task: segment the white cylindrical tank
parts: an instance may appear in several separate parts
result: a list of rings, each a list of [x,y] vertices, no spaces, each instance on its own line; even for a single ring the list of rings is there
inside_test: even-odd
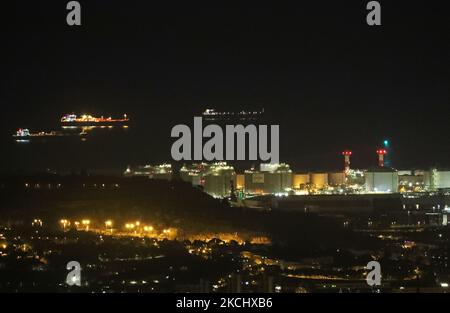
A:
[[[366,191],[369,192],[394,193],[398,192],[398,173],[397,171],[385,168],[379,168],[374,170],[369,170],[365,172],[365,179]]]

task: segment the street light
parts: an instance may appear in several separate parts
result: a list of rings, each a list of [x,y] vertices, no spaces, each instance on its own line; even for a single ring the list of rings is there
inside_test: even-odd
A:
[[[42,227],[43,223],[41,219],[34,219],[32,223],[33,228],[34,227],[39,226],[37,227]]]
[[[113,223],[111,220],[109,220],[105,221],[105,223],[106,231],[109,227],[110,229],[110,231],[112,235],[113,229],[112,227]]]
[[[144,231],[152,232],[153,231],[153,227],[151,226],[144,226]]]
[[[82,225],[86,226],[85,227],[86,232],[87,231],[89,230],[90,220],[86,219],[84,220],[82,220]]]
[[[63,232],[64,231],[66,230],[66,226],[69,225],[69,221],[66,219],[61,219],[60,222],[63,228]]]

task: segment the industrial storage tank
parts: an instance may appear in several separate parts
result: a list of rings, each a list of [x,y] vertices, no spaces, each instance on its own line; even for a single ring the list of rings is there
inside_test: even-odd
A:
[[[435,168],[424,172],[424,184],[426,189],[431,190],[442,189],[446,189],[450,188],[450,170],[440,170]]]
[[[234,168],[225,162],[216,162],[214,163],[195,163],[188,165],[184,165],[180,170],[180,178],[184,181],[191,183],[194,186],[203,186],[205,192],[215,197],[224,197],[229,195],[232,188],[236,188],[236,174]]]
[[[285,190],[292,188],[292,174],[290,173],[270,172],[265,172],[264,175],[265,179],[264,186],[264,193],[274,194],[277,193],[283,193],[287,191]]]
[[[232,184],[234,189],[236,186],[236,175],[235,171],[233,167],[228,165],[224,162],[219,162],[213,164],[209,166],[208,170],[204,173],[204,190],[209,194],[215,197],[224,197],[230,194]]]
[[[398,172],[392,168],[382,167],[378,167],[376,168],[370,169],[365,172],[365,181],[366,191],[370,192],[395,193],[398,192]]]
[[[289,165],[283,163],[269,166],[262,166],[260,171],[253,169],[245,171],[245,192],[249,193],[258,194],[268,194],[283,193],[292,187],[292,172]]]
[[[341,172],[332,172],[328,173],[328,184],[331,186],[336,186],[343,185],[345,182],[345,176],[344,172],[340,171]]]
[[[297,173],[299,174],[294,174],[292,180],[293,178],[293,188],[300,188],[310,182],[310,175],[307,173]]]
[[[264,193],[264,187],[265,179],[264,174],[257,171],[253,169],[249,170],[246,170],[244,176],[244,181],[245,191],[246,193],[255,194],[260,194]]]
[[[231,185],[235,186],[235,173],[227,171],[222,173],[208,173],[204,178],[205,183],[204,184],[204,188],[205,192],[215,197],[224,197],[229,195],[231,190]]]
[[[245,187],[245,175],[241,174],[237,174],[236,177],[236,188],[239,189],[244,189]]]
[[[310,174],[311,182],[316,188],[322,188],[328,185],[328,173],[312,173]]]

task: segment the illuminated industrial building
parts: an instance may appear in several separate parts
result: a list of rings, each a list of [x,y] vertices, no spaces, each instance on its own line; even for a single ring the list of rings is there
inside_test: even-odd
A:
[[[394,193],[398,192],[398,184],[399,180],[398,173],[396,170],[386,167],[375,167],[377,168],[370,169],[365,172],[365,182],[366,192],[373,193],[371,192],[386,193]]]
[[[450,170],[442,170],[435,168],[432,169],[424,172],[424,180],[425,188],[432,191],[442,189],[450,189]]]
[[[284,193],[292,188],[292,177],[293,179],[292,171],[287,164],[282,163],[280,164],[261,164],[260,170],[251,169],[245,171],[245,192],[252,194],[269,194]]]
[[[243,174],[236,174],[236,189],[243,190],[245,187],[245,175]]]
[[[399,179],[397,170],[390,168],[384,166],[384,157],[387,153],[387,150],[383,149],[378,149],[376,152],[378,156],[378,167],[373,168],[365,171],[365,182],[366,192],[373,193],[373,192],[382,193],[397,193],[398,191]]]
[[[347,182],[347,185],[357,185],[364,186],[365,183],[364,170],[358,169],[350,169],[349,172],[346,177]]]
[[[208,164],[202,163],[198,164],[193,164],[188,166],[184,164],[180,170],[180,177],[183,181],[191,183],[194,186],[198,186],[203,184],[202,181],[202,174],[205,170],[205,166],[206,168]]]
[[[310,177],[309,173],[297,173],[293,174],[293,185],[292,187],[296,189],[306,189],[306,187],[310,182]]]
[[[202,186],[205,192],[215,197],[225,197],[231,194],[231,186],[236,187],[236,174],[234,168],[225,162],[210,163],[205,163],[185,165],[180,169],[180,175],[181,179],[195,186]]]
[[[346,176],[344,172],[340,171],[338,172],[329,172],[328,175],[328,185],[331,186],[340,186],[346,183],[345,176]]]
[[[378,157],[378,166],[365,170],[350,169],[350,151],[344,151],[344,166],[343,170],[312,172],[305,172],[293,173],[289,165],[284,163],[276,164],[260,164],[259,169],[252,168],[240,174],[236,173],[233,167],[224,162],[208,163],[195,163],[183,166],[179,171],[179,175],[182,180],[188,182],[194,186],[200,186],[207,193],[214,197],[222,198],[230,195],[233,189],[239,192],[239,197],[248,197],[254,195],[266,195],[270,194],[279,196],[286,195],[327,195],[377,193],[417,193],[438,191],[444,189],[450,189],[450,170],[432,169],[428,171],[418,170],[398,170],[385,166],[384,158],[387,153],[385,149],[376,150]],[[124,174],[126,176],[142,176],[154,179],[161,179],[170,180],[173,176],[171,164],[162,164],[128,167]]]
[[[147,177],[151,179],[155,179],[172,180],[172,168],[170,164],[162,164],[160,165],[148,165],[132,167],[128,167],[124,173],[124,176],[129,177],[133,177],[140,176]]]
[[[402,170],[403,171],[398,171],[399,183],[399,191],[402,192],[421,192],[425,190],[424,179],[424,172],[422,171]]]
[[[319,189],[323,188],[327,186],[328,186],[328,173],[324,172],[320,172],[322,173],[311,173],[310,176],[310,181],[313,187]]]
[[[204,190],[209,194],[215,197],[224,197],[230,195],[232,184],[234,189],[236,185],[236,174],[234,169],[232,166],[228,166],[224,161],[220,163],[215,163],[210,166],[204,177]]]

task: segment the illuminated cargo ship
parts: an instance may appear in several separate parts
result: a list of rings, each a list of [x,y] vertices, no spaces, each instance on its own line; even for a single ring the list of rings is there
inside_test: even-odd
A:
[[[61,122],[63,126],[98,126],[127,125],[129,121],[128,115],[124,114],[122,118],[111,118],[113,117],[104,118],[103,116],[97,117],[90,115],[86,114],[79,116],[72,114],[66,114],[61,118]]]
[[[74,134],[66,133],[58,131],[44,132],[39,132],[33,133],[28,130],[30,129],[19,129],[12,136],[17,141],[28,141],[31,139],[40,138],[57,137],[74,136]],[[85,134],[81,133],[75,135],[83,137]]]
[[[202,116],[205,120],[210,121],[253,121],[260,120],[265,116],[264,108],[256,111],[244,111],[246,110],[238,111],[218,111],[214,109],[206,109],[203,113],[202,111]]]

